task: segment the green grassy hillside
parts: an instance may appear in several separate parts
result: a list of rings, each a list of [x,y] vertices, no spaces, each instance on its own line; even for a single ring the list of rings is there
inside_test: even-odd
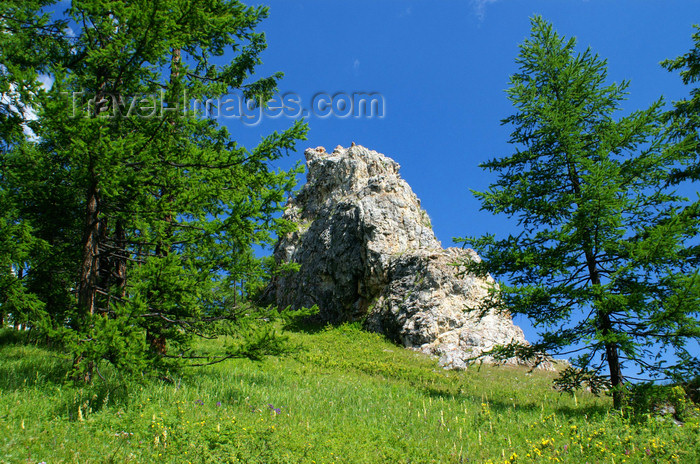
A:
[[[290,333],[291,340],[301,346],[294,354],[257,363],[243,359],[189,370],[170,382],[122,383],[115,372],[101,372],[105,380],[97,379],[94,385],[80,388],[65,385],[64,376],[70,362],[56,353],[19,342],[10,331],[0,332],[0,462],[19,463],[101,462],[186,463],[404,463],[563,462],[577,463],[668,462],[700,463],[700,433],[696,418],[680,426],[669,419],[641,416],[629,420],[609,410],[609,398],[597,398],[584,392],[574,397],[551,389],[551,374],[510,367],[476,367],[464,372],[448,372],[440,369],[432,358],[392,345],[380,337],[347,325],[340,327]]]

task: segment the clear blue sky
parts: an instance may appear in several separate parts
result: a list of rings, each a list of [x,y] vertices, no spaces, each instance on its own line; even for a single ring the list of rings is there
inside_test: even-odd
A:
[[[530,17],[538,13],[553,24],[560,34],[577,37],[580,51],[589,46],[608,61],[610,81],[631,80],[629,100],[624,104],[624,112],[645,108],[662,95],[669,102],[689,95],[679,78],[661,68],[658,62],[687,52],[691,47],[692,24],[700,23],[700,1],[617,1],[421,0],[266,0],[271,16],[261,27],[267,34],[269,49],[264,53],[261,74],[282,70],[286,75],[279,89],[295,92],[308,101],[317,92],[379,91],[386,99],[386,113],[383,119],[310,118],[309,141],[301,143],[299,152],[278,165],[286,167],[303,158],[303,148],[322,145],[330,149],[339,144],[347,147],[352,141],[390,156],[401,164],[401,176],[409,182],[430,216],[437,236],[445,246],[452,246],[452,237],[507,232],[512,225],[504,218],[483,213],[468,189],[484,190],[494,179],[478,167],[479,162],[514,152],[508,144],[509,128],[499,123],[513,111],[505,93],[510,75],[516,71],[515,60],[519,45],[530,33]],[[233,134],[250,147],[261,135],[286,126],[290,120],[265,121],[255,128],[229,121]],[[529,339],[537,338],[526,320],[517,319]]]
[[[432,219],[435,232],[445,247],[451,245],[452,237],[500,231],[508,223],[482,212],[468,189],[484,190],[493,179],[478,167],[479,162],[514,152],[507,142],[510,129],[499,122],[513,111],[504,91],[513,72],[519,44],[529,35],[531,15],[540,14],[552,23],[562,35],[577,37],[580,49],[589,46],[608,61],[611,81],[631,80],[629,100],[624,104],[626,112],[646,107],[662,95],[669,101],[689,95],[677,76],[662,69],[658,62],[687,52],[691,46],[692,23],[700,23],[700,1],[584,1],[354,0],[309,0],[305,1],[267,0],[272,13],[260,28],[267,33],[268,43],[259,75],[281,70],[286,73],[279,90],[298,93],[306,103],[318,92],[379,91],[386,99],[386,113],[384,119],[309,118],[309,141],[301,142],[299,152],[278,165],[285,166],[303,158],[303,148],[321,145],[331,149],[339,144],[347,147],[352,141],[390,156],[401,164],[401,175],[409,182]],[[283,118],[248,127],[235,120],[222,120],[239,140],[251,147],[262,135],[289,125],[291,121]]]

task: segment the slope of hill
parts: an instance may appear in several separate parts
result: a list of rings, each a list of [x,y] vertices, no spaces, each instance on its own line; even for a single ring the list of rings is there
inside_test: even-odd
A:
[[[609,410],[609,399],[584,392],[571,396],[551,390],[551,373],[540,371],[530,373],[525,367],[474,367],[464,371],[444,371],[428,356],[393,345],[378,335],[361,331],[356,325],[290,331],[290,341],[300,348],[291,355],[258,362],[238,360],[190,370],[168,382],[125,383],[116,372],[104,372],[92,387],[68,386],[63,382],[69,361],[46,349],[20,343],[16,332],[0,331],[0,462],[17,463],[105,462],[212,463],[452,463],[569,462],[573,463],[670,462],[700,462],[700,435],[697,418],[678,425],[672,419],[638,416],[631,420]]]

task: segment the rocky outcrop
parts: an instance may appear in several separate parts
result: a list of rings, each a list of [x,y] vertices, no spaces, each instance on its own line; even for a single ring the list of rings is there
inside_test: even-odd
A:
[[[307,183],[287,205],[284,217],[297,223],[297,230],[281,238],[274,251],[278,262],[299,262],[300,271],[276,277],[267,291],[279,306],[296,308],[317,305],[324,320],[331,322],[364,319],[368,329],[384,334],[405,346],[439,356],[444,367],[463,368],[470,359],[495,345],[514,341],[525,342],[522,330],[506,315],[491,313],[480,319],[464,309],[477,306],[487,294],[487,287],[494,282],[462,274],[455,264],[461,261],[480,259],[474,251],[455,248],[443,249],[433,232],[428,215],[420,206],[420,202],[409,186],[399,175],[399,164],[388,157],[360,146],[338,147],[330,154],[321,147],[306,150]]]

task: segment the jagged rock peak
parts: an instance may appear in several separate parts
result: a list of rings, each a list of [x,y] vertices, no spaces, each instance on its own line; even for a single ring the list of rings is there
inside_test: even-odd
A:
[[[459,273],[454,262],[480,259],[474,251],[454,248],[443,249],[433,232],[428,215],[421,207],[419,199],[399,174],[399,164],[384,155],[353,143],[349,148],[337,147],[330,154],[322,147],[306,150],[307,182],[287,204],[284,217],[297,223],[297,230],[281,238],[275,248],[275,258],[280,262],[295,262],[301,266],[298,272],[276,277],[267,292],[278,306],[307,307],[318,305],[321,317],[330,322],[362,319],[368,329],[382,333],[408,347],[439,356],[443,366],[461,368],[473,356],[498,344],[508,343],[512,340],[525,341],[522,331],[513,324],[510,316],[492,313],[480,320],[464,310],[477,304],[487,295],[487,288],[494,282]]]

